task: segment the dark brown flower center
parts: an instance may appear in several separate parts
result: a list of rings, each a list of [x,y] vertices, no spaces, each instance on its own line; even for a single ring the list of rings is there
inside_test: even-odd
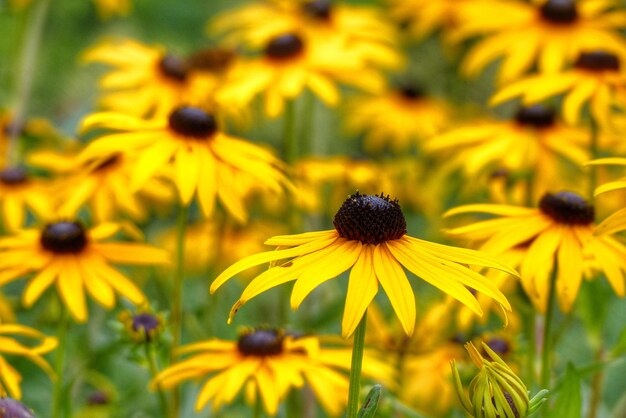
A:
[[[119,154],[115,154],[102,161],[95,166],[94,171],[103,171],[116,165],[121,161],[121,155]]]
[[[80,253],[87,245],[88,240],[84,226],[79,222],[60,221],[60,222],[52,223],[45,226],[40,238],[41,245],[47,250],[57,254],[72,254]]]
[[[500,356],[506,356],[510,351],[510,344],[505,340],[501,338],[491,338],[487,343],[490,349]],[[485,354],[487,357],[488,355],[486,352]]]
[[[170,79],[182,82],[186,81],[188,74],[188,65],[186,61],[176,56],[168,54],[163,57],[159,62],[159,68],[163,75]]]
[[[160,321],[158,317],[152,314],[148,313],[140,313],[132,316],[132,330],[136,332],[141,333],[145,338],[145,342],[150,342],[151,338],[151,334],[158,329],[160,325]]]
[[[519,109],[515,117],[516,120],[519,124],[529,126],[536,128],[546,128],[552,126],[555,121],[555,114],[554,110],[543,105],[539,104]]]
[[[411,100],[416,100],[424,96],[423,90],[417,86],[409,83],[406,83],[399,86],[398,90],[402,96],[406,99]]]
[[[407,232],[405,219],[397,200],[391,200],[388,196],[366,195],[362,195],[357,192],[346,200],[335,215],[333,223],[336,230],[342,237],[352,240],[358,240],[363,243],[376,245],[387,241],[401,238]]]
[[[199,50],[192,54],[187,60],[189,67],[203,71],[208,71],[216,73],[220,73],[226,70],[234,60],[236,56],[235,52],[233,50],[224,48],[209,48],[207,49]]]
[[[308,1],[303,4],[303,9],[306,14],[318,20],[327,20],[331,17],[332,7],[331,2],[327,0],[311,0],[313,1]]]
[[[284,338],[283,334],[275,330],[263,329],[240,335],[237,346],[240,353],[246,356],[268,356],[281,354],[283,350],[283,342]]]
[[[217,130],[217,122],[214,116],[197,107],[185,106],[177,109],[172,112],[169,117],[169,128],[178,134],[188,137],[199,139],[206,139],[214,134]]]
[[[548,193],[543,196],[539,203],[539,208],[541,212],[559,223],[569,225],[586,225],[591,224],[594,220],[595,213],[593,205],[591,205],[579,195],[573,192],[566,191],[562,191],[557,193]]]
[[[594,71],[601,71],[608,70],[619,71],[620,67],[620,60],[616,55],[603,51],[594,51],[592,52],[586,52],[580,54],[574,65],[577,68]]]
[[[26,183],[28,179],[26,171],[20,167],[11,167],[0,171],[0,182],[5,185],[9,186],[20,185]]]
[[[265,50],[265,55],[271,59],[280,60],[292,58],[296,56],[302,52],[304,48],[304,44],[302,39],[298,35],[289,33],[291,34],[286,34],[280,35],[270,40]]]
[[[0,398],[0,418],[34,418],[33,412],[27,408],[24,404],[14,399],[10,398]]]
[[[577,20],[578,16],[576,5],[574,0],[549,0],[541,6],[540,12],[543,18],[547,21],[554,24],[570,24]]]

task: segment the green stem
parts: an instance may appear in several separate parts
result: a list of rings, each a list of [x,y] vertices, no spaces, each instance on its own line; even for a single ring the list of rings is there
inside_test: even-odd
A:
[[[590,127],[589,159],[593,160],[599,158],[599,135],[600,131],[597,123],[594,118],[591,118]],[[589,171],[589,187],[588,198],[591,203],[594,198],[595,188],[596,190],[598,179],[598,175],[597,168],[592,165],[588,167]]]
[[[257,392],[256,397],[253,414],[253,418],[261,418],[263,414],[263,406],[261,397],[260,393]]]
[[[17,141],[19,134],[25,118],[27,104],[30,98],[36,65],[36,60],[40,49],[43,31],[49,7],[50,0],[39,0],[33,10],[31,20],[27,26],[27,33],[22,48],[23,53],[20,58],[16,90],[16,97],[12,107],[13,111],[12,120],[8,134],[9,138],[7,146],[7,161],[8,165],[16,165],[19,161],[19,151]]]
[[[591,388],[591,397],[588,415],[588,418],[596,418],[598,414],[598,409],[601,403],[602,393],[602,387],[604,378],[603,369],[599,369],[594,375],[592,379]],[[604,352],[601,342],[596,350],[594,361],[599,363],[603,362]]]
[[[177,220],[176,262],[176,268],[173,283],[172,300],[172,334],[173,338],[170,356],[170,363],[173,364],[175,360],[175,351],[181,344],[183,312],[182,301],[182,293],[184,276],[185,242],[185,237],[189,213],[189,206],[180,205]],[[173,417],[177,417],[179,413],[180,399],[180,391],[177,387],[172,390],[172,403]]]
[[[149,343],[144,343],[144,347],[146,359],[147,360],[152,380],[158,375],[158,368],[155,354],[153,345]],[[168,407],[168,403],[164,392],[160,384],[157,384],[157,391],[161,410],[164,414],[168,415],[170,410]]]
[[[56,350],[55,361],[55,368],[56,378],[53,395],[52,418],[61,418],[65,417],[65,412],[63,407],[64,403],[64,374],[66,350],[67,344],[67,333],[69,326],[69,313],[67,308],[61,302],[60,307],[61,311],[60,313],[57,333],[57,337],[59,344]]]
[[[366,324],[367,311],[366,311],[355,331],[353,339],[353,346],[349,385],[349,393],[346,418],[357,418],[360,389],[360,385],[362,362],[364,348]]]
[[[541,387],[546,389],[550,388],[552,361],[553,340],[552,335],[552,331],[554,323],[556,296],[555,288],[556,286],[557,272],[558,268],[556,262],[555,262],[549,285],[548,302],[546,310],[543,337],[542,357],[541,380]]]
[[[315,109],[316,102],[315,97],[311,92],[307,92],[304,97],[304,108],[302,114],[302,124],[300,137],[302,146],[303,154],[316,154],[318,150],[314,146],[314,131]]]
[[[286,162],[291,165],[298,159],[298,146],[295,129],[296,123],[295,100],[287,100],[285,105],[284,122],[284,149]]]

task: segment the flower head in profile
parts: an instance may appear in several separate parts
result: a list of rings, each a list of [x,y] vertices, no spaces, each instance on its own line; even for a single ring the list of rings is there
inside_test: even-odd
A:
[[[35,418],[33,411],[27,407],[22,403],[18,400],[6,397],[2,397],[4,398],[0,398],[0,416],[10,418]]]
[[[348,379],[345,373],[350,367],[351,350],[347,348],[324,347],[318,337],[306,335],[302,336],[282,330],[258,328],[242,332],[237,341],[213,339],[181,347],[177,353],[192,355],[162,371],[154,380],[153,385],[168,389],[188,379],[206,378],[196,401],[196,411],[200,411],[210,400],[214,411],[231,402],[244,387],[248,404],[254,404],[256,397],[260,398],[267,413],[272,416],[276,415],[279,405],[290,391],[301,388],[306,384],[310,387],[317,399],[329,414],[335,416],[342,412],[346,404],[348,391]],[[390,368],[382,362],[366,354],[363,365],[364,375],[388,381],[391,374]]]
[[[614,9],[617,2],[609,0],[543,0],[528,2],[517,0],[475,0],[462,9],[454,35],[456,39],[477,36],[485,36],[470,51],[463,64],[462,71],[470,75],[477,75],[490,63],[499,58],[503,58],[499,74],[500,82],[509,82],[516,79],[536,65],[540,73],[555,73],[575,61],[580,53],[591,50],[600,49],[621,55],[626,54],[626,41],[618,31],[626,26],[626,11]]]
[[[272,237],[265,243],[282,249],[249,256],[232,265],[216,278],[211,285],[211,293],[215,291],[234,275],[255,265],[272,262],[273,266],[253,279],[245,289],[231,311],[229,321],[240,307],[252,298],[275,286],[295,280],[291,298],[291,306],[295,310],[311,292],[322,283],[350,270],[347,294],[342,324],[342,332],[345,338],[352,334],[378,291],[379,284],[383,287],[407,335],[413,334],[416,318],[415,296],[403,267],[471,308],[479,315],[483,313],[468,287],[489,295],[504,307],[510,310],[508,301],[497,288],[481,275],[468,268],[467,264],[501,269],[513,274],[517,272],[497,262],[494,257],[474,251],[432,243],[408,236],[406,221],[397,201],[383,195],[362,195],[357,192],[346,200],[336,214],[333,222],[335,229],[301,234]]]
[[[135,312],[132,312],[128,310],[124,311],[119,315],[119,319],[124,326],[127,335],[136,343],[144,343],[149,344],[158,341],[159,335],[163,332],[165,325],[165,321],[162,315],[155,313],[148,309],[142,309]]]
[[[29,174],[25,168],[21,167],[8,167],[0,170],[0,204],[3,226],[10,231],[14,231],[24,226],[29,212],[39,217],[43,216],[51,211],[52,204],[50,194],[50,187],[43,179],[35,177]]]
[[[222,131],[215,115],[197,107],[183,106],[175,109],[165,116],[147,120],[122,114],[109,112],[97,113],[87,117],[82,124],[84,130],[103,128],[119,131],[103,135],[89,145],[81,155],[82,160],[87,161],[118,153],[137,156],[130,177],[130,191],[140,190],[153,176],[169,171],[173,172],[172,178],[183,204],[188,205],[196,193],[203,213],[208,217],[213,213],[216,199],[239,221],[244,222],[248,216],[243,202],[250,188],[245,186],[250,182],[261,185],[277,195],[281,194],[288,183],[283,173],[281,162],[269,151],[259,146],[228,135]]]
[[[438,133],[447,126],[451,116],[450,108],[442,101],[428,96],[418,87],[411,83],[403,83],[395,88],[391,88],[379,95],[357,98],[351,103],[346,116],[346,124],[349,130],[365,133],[365,149],[372,154],[378,152],[387,146],[396,152],[407,151],[412,145],[420,148],[422,141]]]
[[[0,396],[10,396],[17,399],[21,399],[22,395],[20,384],[22,378],[18,371],[13,368],[3,355],[20,356],[25,357],[46,372],[50,377],[54,377],[54,372],[50,366],[42,356],[51,351],[57,347],[57,339],[53,337],[49,337],[34,329],[16,324],[0,324]],[[13,409],[9,409],[11,402],[3,403],[6,398],[0,398],[0,417],[4,417],[2,408],[5,407],[9,411],[13,411]],[[8,415],[9,418],[15,416],[19,417],[22,415]],[[29,347],[31,341],[35,344]]]
[[[131,280],[109,265],[112,263],[148,265],[168,263],[168,256],[165,251],[149,246],[136,243],[122,242],[100,242],[111,237],[121,230],[122,225],[111,223],[100,224],[89,230],[78,220],[62,220],[48,223],[37,228],[21,230],[13,235],[0,238],[0,257],[4,260],[0,264],[0,286],[34,273],[28,280],[22,295],[23,304],[29,308],[51,286],[55,284],[60,297],[74,319],[79,322],[85,322],[88,318],[85,291],[105,308],[111,309],[115,304],[115,291],[137,305],[145,303],[145,296]]]
[[[572,68],[555,73],[534,75],[522,79],[504,87],[491,98],[490,103],[494,106],[519,96],[525,106],[542,102],[554,96],[563,95],[562,113],[566,122],[573,125],[578,124],[581,119],[583,107],[587,104],[593,118],[602,126],[610,126],[611,117],[614,112],[614,107],[626,107],[626,75],[619,56],[602,50],[583,51],[576,60]]]
[[[495,215],[494,219],[485,220],[448,230],[449,235],[478,242],[481,250],[495,254],[506,254],[506,258],[517,262],[515,266],[519,268],[522,286],[537,308],[543,313],[546,309],[551,275],[556,273],[556,290],[562,311],[569,311],[575,301],[584,275],[589,271],[603,271],[616,294],[623,297],[626,290],[624,275],[626,271],[626,247],[614,237],[595,234],[594,207],[574,192],[563,191],[556,193],[547,193],[541,199],[537,208],[490,204],[478,204],[462,206],[449,211],[446,216],[470,213],[481,213]]]

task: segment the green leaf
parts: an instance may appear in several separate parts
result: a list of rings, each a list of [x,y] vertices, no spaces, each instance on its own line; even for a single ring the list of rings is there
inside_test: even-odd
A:
[[[357,418],[374,418],[380,398],[382,388],[380,384],[375,384],[369,392],[362,405],[358,413]]]
[[[549,416],[553,418],[581,418],[581,413],[582,396],[581,393],[581,378],[579,373],[570,362],[564,376],[557,390],[557,394],[555,402]]]

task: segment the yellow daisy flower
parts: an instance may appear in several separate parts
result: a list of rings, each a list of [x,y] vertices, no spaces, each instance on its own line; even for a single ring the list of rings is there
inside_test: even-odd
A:
[[[495,170],[503,170],[520,175],[531,173],[536,176],[535,184],[543,190],[562,184],[561,180],[567,172],[562,162],[567,161],[579,168],[588,158],[588,146],[590,135],[587,129],[566,126],[557,120],[553,110],[540,104],[519,109],[510,120],[470,122],[466,125],[455,128],[433,137],[425,142],[423,148],[427,152],[439,155],[444,158],[443,167],[452,170],[461,168],[469,178],[474,178],[484,171],[491,173]]]
[[[97,8],[99,16],[102,20],[107,20],[115,16],[126,16],[130,13],[131,9],[131,4],[130,0],[93,0]]]
[[[596,227],[594,223],[594,207],[574,192],[564,192],[548,193],[541,198],[538,208],[488,204],[476,204],[463,206],[450,210],[445,216],[469,213],[484,213],[499,216],[494,219],[484,220],[469,225],[451,229],[446,232],[453,236],[480,242],[480,250],[495,254],[506,254],[508,260],[513,261],[517,258],[523,288],[539,310],[545,312],[547,304],[551,274],[556,271],[556,289],[561,309],[566,312],[570,310],[577,296],[583,277],[590,271],[602,271],[617,295],[624,297],[626,286],[624,280],[626,247],[614,237],[594,234]]]
[[[343,4],[326,0],[270,0],[252,2],[234,10],[224,12],[215,19],[210,26],[210,31],[226,35],[226,42],[237,45],[243,43],[255,48],[264,47],[271,39],[283,34],[298,32],[307,39],[338,45],[345,53],[357,56],[362,62],[384,68],[399,68],[403,61],[396,44],[397,38],[395,29],[386,20],[376,8]]]
[[[463,8],[459,24],[455,31],[456,38],[465,38],[478,35],[486,35],[470,51],[463,64],[462,71],[470,75],[477,75],[491,62],[498,58],[503,57],[499,75],[500,82],[511,82],[536,65],[541,73],[554,73],[576,60],[580,53],[591,50],[600,49],[619,54],[626,54],[626,42],[618,30],[626,26],[626,12],[622,10],[614,10],[618,3],[611,0],[535,0],[531,2],[494,0],[477,1],[469,3],[469,7]]]
[[[87,63],[101,63],[113,67],[112,71],[102,77],[99,84],[104,93],[100,103],[105,109],[117,111],[138,116],[145,116],[151,114],[164,115],[183,103],[199,104],[206,100],[217,85],[219,77],[215,77],[209,73],[192,69],[186,60],[170,53],[160,46],[149,46],[127,39],[101,42],[84,53],[82,60]]]
[[[78,322],[86,322],[88,315],[84,289],[100,304],[110,310],[115,304],[115,290],[137,305],[145,303],[145,297],[139,288],[129,279],[109,265],[110,262],[126,264],[136,264],[147,265],[168,263],[168,257],[165,251],[149,246],[134,243],[118,242],[100,242],[118,233],[121,229],[120,225],[112,223],[104,223],[88,230],[78,221],[65,220],[49,223],[40,228],[22,230],[11,236],[0,238],[0,286],[35,272],[35,276],[28,278],[28,283],[22,295],[23,304],[29,308],[52,284],[56,284],[59,295],[73,317]]]
[[[252,280],[231,310],[229,321],[241,306],[257,295],[279,284],[296,280],[291,297],[291,305],[294,310],[320,284],[351,269],[342,326],[342,333],[345,338],[352,334],[378,291],[379,283],[384,288],[407,336],[413,333],[416,317],[415,296],[404,271],[403,266],[416,275],[470,307],[478,314],[483,313],[466,285],[494,298],[507,309],[511,309],[508,301],[492,284],[479,274],[468,268],[466,264],[502,269],[512,274],[516,274],[514,270],[502,265],[494,257],[474,251],[432,243],[408,236],[404,216],[397,201],[382,196],[362,195],[357,192],[345,201],[334,218],[335,229],[294,235],[279,236],[268,239],[265,244],[283,248],[246,257],[228,268],[214,280],[211,286],[212,293],[233,276],[253,266],[274,261],[274,266]]]
[[[258,395],[267,413],[271,416],[277,415],[279,405],[291,390],[303,387],[306,382],[328,414],[336,417],[344,410],[348,395],[348,378],[343,372],[349,370],[351,353],[350,348],[334,348],[322,346],[319,337],[305,335],[301,336],[281,330],[267,329],[255,329],[242,333],[236,341],[213,339],[181,347],[177,352],[182,355],[192,353],[192,356],[173,365],[161,372],[152,382],[153,386],[159,385],[166,390],[188,379],[207,377],[196,400],[195,409],[199,412],[210,400],[214,411],[231,402],[244,387],[247,401],[252,405]],[[387,381],[392,373],[387,365],[366,354],[363,370],[364,375]]]
[[[417,38],[423,38],[440,28],[445,30],[455,28],[458,23],[460,9],[465,4],[472,4],[473,0],[388,0],[390,17],[407,29],[409,34]]]
[[[21,399],[22,395],[20,384],[22,377],[7,361],[4,357],[5,354],[12,355],[23,356],[37,365],[50,376],[54,376],[54,372],[50,366],[42,356],[56,348],[58,343],[56,338],[47,336],[34,329],[20,325],[14,324],[0,324],[0,396],[3,397],[8,395],[17,399]],[[33,346],[28,346],[26,341],[32,341],[37,344]]]
[[[221,132],[215,116],[198,107],[184,106],[174,109],[168,116],[158,117],[147,120],[132,116],[110,112],[92,114],[82,121],[82,130],[103,128],[120,131],[116,133],[105,134],[87,146],[81,158],[88,160],[117,152],[124,154],[139,153],[131,173],[130,190],[137,190],[162,170],[172,168],[173,180],[183,204],[188,205],[196,193],[203,213],[208,217],[213,213],[216,197],[239,222],[246,222],[247,214],[243,202],[249,190],[246,179],[250,179],[279,195],[288,183],[281,170],[282,164],[271,152],[253,144]]]
[[[559,73],[542,74],[531,76],[513,83],[502,89],[491,98],[490,102],[493,106],[519,96],[525,106],[541,102],[553,96],[564,95],[562,109],[563,117],[567,123],[575,125],[579,123],[583,106],[588,102],[591,115],[601,126],[609,126],[613,107],[625,108],[626,104],[626,74],[621,67],[621,59],[616,55],[601,50],[590,52],[583,52],[578,58],[573,68]]]
[[[0,171],[0,201],[3,223],[4,227],[10,231],[14,231],[24,226],[27,218],[27,214],[29,210],[36,215],[40,217],[50,212],[51,207],[50,186],[46,184],[43,180],[35,178],[27,174],[27,171],[21,167],[11,167]]]
[[[450,108],[442,101],[427,96],[417,86],[406,83],[397,88],[388,90],[382,94],[374,96],[356,98],[349,107],[346,116],[346,124],[349,130],[355,132],[363,132],[365,136],[365,150],[370,153],[376,153],[388,146],[395,152],[402,152],[417,144],[419,148],[423,140],[440,132],[448,124],[450,117]]]

